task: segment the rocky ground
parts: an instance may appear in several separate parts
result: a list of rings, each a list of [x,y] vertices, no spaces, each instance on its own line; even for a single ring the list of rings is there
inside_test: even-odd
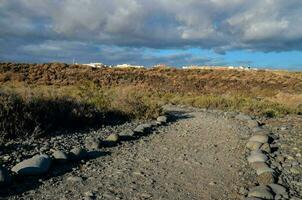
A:
[[[298,200],[302,193],[302,161],[301,152],[302,118],[297,116],[290,116],[280,119],[262,119],[252,120],[249,116],[239,115],[235,113],[194,109],[183,107],[167,106],[168,116],[168,123],[146,122],[133,122],[113,127],[104,127],[99,130],[65,135],[59,135],[48,139],[16,141],[7,144],[2,148],[0,157],[5,168],[10,169],[25,159],[29,158],[36,154],[42,153],[50,155],[67,152],[74,152],[75,147],[84,148],[89,151],[88,156],[78,159],[63,159],[54,161],[47,173],[41,176],[15,176],[9,187],[1,187],[1,195],[3,199],[119,199],[217,199],[262,199],[258,196],[264,190],[272,196],[267,199],[293,199]],[[276,172],[276,183],[284,186],[277,192],[270,187],[257,189],[257,194],[253,191],[259,183],[259,178],[246,158],[250,156],[250,151],[246,146],[258,126],[258,121],[269,134],[269,150],[261,148],[269,159],[266,163]],[[283,195],[276,194],[284,188]],[[121,136],[118,138],[112,133],[117,133]],[[61,159],[65,155],[59,154]],[[116,140],[120,141],[117,145]]]

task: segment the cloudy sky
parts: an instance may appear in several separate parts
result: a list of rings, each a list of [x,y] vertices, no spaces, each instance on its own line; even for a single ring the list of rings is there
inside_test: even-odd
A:
[[[150,66],[159,63],[164,63],[175,66],[190,65],[249,65],[302,70],[302,0],[296,0],[141,0],[0,0],[0,61],[35,62],[53,62],[57,61],[71,63],[74,57],[78,63],[101,62],[109,64],[128,63]]]

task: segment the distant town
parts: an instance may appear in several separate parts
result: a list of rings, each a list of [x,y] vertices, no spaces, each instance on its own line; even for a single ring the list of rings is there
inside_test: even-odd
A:
[[[247,66],[203,66],[195,65],[191,65],[189,66],[182,66],[181,69],[189,70],[190,69],[217,69],[228,70],[226,69],[233,70],[252,70],[256,71],[260,69],[258,68]],[[137,69],[146,68],[150,68],[145,66],[139,65],[124,64],[112,65],[108,65],[101,63],[89,63],[87,64],[80,64],[82,65],[89,66],[93,68],[139,68]],[[158,64],[151,67],[152,68],[172,68],[172,67],[165,64]],[[266,70],[264,69],[260,68],[262,69],[260,70]],[[77,64],[79,63],[75,63],[73,64]]]

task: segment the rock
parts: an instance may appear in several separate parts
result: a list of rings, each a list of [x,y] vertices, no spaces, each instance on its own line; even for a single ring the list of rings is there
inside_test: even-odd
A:
[[[152,124],[146,123],[141,125],[146,129],[151,129],[152,128]]]
[[[76,147],[72,149],[69,154],[70,155],[70,159],[75,160],[79,160],[83,159],[87,157],[87,152],[86,150],[79,147]]]
[[[160,123],[157,122],[159,121],[151,121],[151,125],[154,127],[158,126]]]
[[[262,200],[262,198],[252,197],[249,197],[245,198],[245,200]]]
[[[274,173],[276,172],[272,169],[268,167],[264,167],[262,168],[258,168],[256,171],[258,176],[259,175],[260,175],[267,172]]]
[[[247,148],[253,151],[255,150],[259,150],[262,145],[262,143],[260,142],[253,141],[249,141],[246,145]]]
[[[67,181],[71,183],[82,183],[83,182],[83,178],[81,177],[73,176],[71,176],[67,178]]]
[[[8,186],[11,182],[11,176],[8,170],[5,168],[1,166],[0,167],[0,186]]]
[[[247,126],[252,129],[253,128],[260,126],[259,125],[257,121],[255,120],[248,120],[247,122]]]
[[[167,117],[165,116],[159,116],[157,119],[158,122],[163,123],[167,123]]]
[[[67,162],[68,158],[68,157],[67,153],[66,153],[62,151],[58,150],[53,152],[53,156],[56,162],[60,162],[63,163]]]
[[[268,160],[268,158],[265,154],[257,152],[253,152],[255,153],[251,153],[251,154],[247,159],[249,163],[260,162],[264,162]]]
[[[269,172],[264,172],[257,176],[257,182],[261,185],[266,185],[271,184],[276,182],[276,179],[273,173]]]
[[[265,186],[257,186],[253,188],[252,188],[248,194],[248,197],[254,197],[262,199],[266,199],[270,200],[274,199],[274,195],[272,193],[271,189],[269,187]]]
[[[250,116],[242,114],[241,112],[240,114],[236,115],[235,119],[242,120],[240,121],[245,121],[252,120],[252,118]]]
[[[106,141],[111,142],[115,142],[116,144],[119,140],[119,135],[117,134],[110,134],[106,139]]]
[[[85,196],[88,197],[94,197],[95,195],[93,192],[89,191],[87,192],[85,192]]]
[[[130,136],[131,137],[135,135],[134,131],[130,130],[126,130],[119,133],[120,136]]]
[[[255,126],[252,130],[254,133],[264,131],[266,129],[261,128],[263,127],[258,126],[256,128]]]
[[[248,190],[244,187],[240,187],[239,192],[239,194],[246,196],[248,194]]]
[[[255,135],[254,135],[248,140],[251,141],[263,143],[267,143],[269,138],[268,137],[267,135],[257,134]]]
[[[112,134],[110,135],[102,142],[103,146],[109,147],[113,147],[113,146],[117,145],[117,142],[118,144],[120,138],[118,134]]]
[[[37,155],[29,159],[23,161],[19,163],[12,168],[12,171],[20,175],[39,175],[43,174],[47,172],[51,164],[51,158],[47,155],[43,154],[41,155]]]
[[[276,184],[270,184],[268,185],[272,190],[275,194],[287,195],[285,194],[287,194],[287,190],[284,186]]]
[[[138,125],[134,130],[134,131],[136,134],[140,134],[144,133],[145,129],[146,128],[142,125]]]
[[[264,162],[253,162],[252,164],[251,162],[251,167],[256,170],[261,168],[265,168],[269,166]]]
[[[290,167],[290,172],[293,174],[297,175],[302,173],[302,168],[298,167],[300,166],[295,166],[291,168]]]
[[[217,184],[217,183],[213,181],[208,184],[212,186],[213,186]]]
[[[92,137],[87,137],[85,140],[85,145],[86,149],[91,150],[98,150],[100,147],[100,142],[98,138]]]
[[[264,143],[261,147],[260,149],[267,153],[271,153],[271,149],[269,144],[268,143]]]

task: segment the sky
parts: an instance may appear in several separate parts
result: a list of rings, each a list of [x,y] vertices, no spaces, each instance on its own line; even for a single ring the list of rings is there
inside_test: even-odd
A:
[[[302,0],[296,0],[157,0],[0,0],[0,62],[29,62],[33,63],[56,62],[72,63],[74,58],[78,63],[101,62],[107,64],[132,64],[150,66],[157,64],[165,64],[179,67],[185,65],[227,65],[237,66],[241,65],[268,68],[295,70],[302,70]]]

